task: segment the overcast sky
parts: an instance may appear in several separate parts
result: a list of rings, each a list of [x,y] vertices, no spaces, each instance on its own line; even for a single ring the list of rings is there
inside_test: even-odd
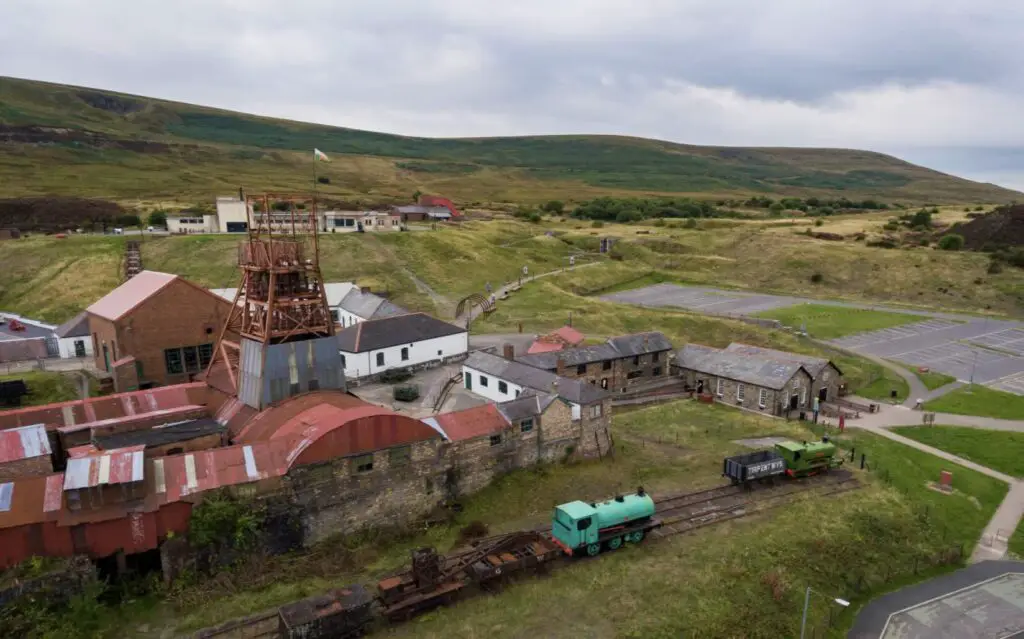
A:
[[[981,0],[295,0],[0,0],[0,74],[96,87],[288,118],[413,135],[448,136],[578,133],[630,134],[695,144],[732,145],[829,146],[877,150],[969,177],[1024,189],[1024,66],[1019,44],[1024,33],[1024,2]]]

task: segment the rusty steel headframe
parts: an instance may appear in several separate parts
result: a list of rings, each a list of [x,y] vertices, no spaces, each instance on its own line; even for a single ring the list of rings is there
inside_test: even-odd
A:
[[[258,196],[246,195],[247,237],[238,247],[238,265],[241,272],[240,282],[229,315],[222,328],[207,373],[207,378],[215,366],[226,364],[231,385],[237,388],[240,344],[224,338],[230,332],[264,345],[288,342],[300,337],[334,336],[335,330],[319,265],[319,217],[315,196],[266,193]]]

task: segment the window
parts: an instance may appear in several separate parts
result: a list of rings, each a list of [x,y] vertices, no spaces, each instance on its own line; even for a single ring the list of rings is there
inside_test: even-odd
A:
[[[168,375],[175,375],[182,374],[184,371],[181,355],[181,349],[164,349],[166,371]]]
[[[498,384],[498,391],[503,394],[507,394],[508,390],[507,383],[503,381],[499,381]]]
[[[662,367],[655,367],[652,371],[652,376],[657,376],[661,375],[662,371]]]
[[[464,382],[465,388],[470,389],[472,388],[472,375],[468,372],[464,372]]]
[[[440,357],[442,356],[442,350],[438,350],[437,352],[437,356]]]
[[[335,310],[331,310],[331,312],[332,320],[336,323],[340,323],[340,314],[338,310],[334,309]]]
[[[401,359],[402,361],[406,361],[410,358],[409,357],[408,347],[403,347],[401,350]]]
[[[660,359],[660,352],[656,352],[652,354],[652,362],[658,362]]]
[[[759,391],[758,403],[760,408],[765,408],[767,401],[767,390],[762,388]]]
[[[197,372],[199,369],[199,365],[198,352],[195,346],[185,347],[181,349],[183,354],[185,370],[188,372]]]
[[[720,398],[723,394],[723,380],[719,377],[716,381],[716,393]]]
[[[587,368],[586,364],[580,364],[582,365],[577,365],[576,369],[576,373],[580,375],[582,375],[586,373]]]
[[[520,429],[522,433],[532,432],[534,424],[532,417],[531,419],[525,419],[520,422]]]
[[[608,360],[607,360],[602,363],[602,370],[607,371],[607,370],[611,370],[612,366],[612,361]]]
[[[370,472],[373,468],[373,454],[366,454],[368,455],[363,455],[352,458],[351,464],[357,473]]]
[[[389,452],[389,464],[392,466],[400,466],[408,464],[411,460],[411,446],[400,446],[402,447],[392,448]]]
[[[376,354],[376,363],[378,366],[382,366],[385,364],[385,360],[384,353],[380,352]]]
[[[602,389],[607,389],[608,387],[608,379],[606,378],[602,378],[601,381],[600,385]]]
[[[520,390],[516,390],[515,392],[515,396],[517,397],[519,396],[521,392]]]
[[[741,402],[744,401],[745,391],[744,384],[737,384],[736,399]]]
[[[635,379],[643,376],[644,372],[643,370],[634,370],[636,371],[631,371],[627,373],[627,379]]]
[[[641,359],[640,356],[635,356],[633,359],[633,365],[638,365],[641,363]]]
[[[590,527],[591,523],[591,517],[585,517],[587,518],[580,519],[577,523],[577,529],[581,531],[586,529]]]
[[[602,413],[602,408],[601,404],[596,404],[590,407],[591,418],[597,418],[601,417]]]
[[[496,446],[501,444],[502,438],[500,434],[490,436],[490,446]]]
[[[204,369],[211,363],[213,352],[213,344],[203,344],[198,347],[199,359],[200,368]]]
[[[800,404],[805,406],[806,402],[806,388],[801,388],[800,391]]]
[[[479,382],[481,387],[488,387],[489,382],[489,378],[483,375],[479,375]]]
[[[342,367],[343,369],[347,367],[345,355],[341,355],[341,361]]]

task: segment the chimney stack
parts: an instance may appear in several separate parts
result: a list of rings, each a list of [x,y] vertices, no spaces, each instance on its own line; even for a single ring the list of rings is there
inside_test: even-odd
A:
[[[503,354],[505,359],[512,360],[514,359],[514,346],[511,344],[505,344],[503,347]]]
[[[649,349],[649,334],[645,333],[643,337],[643,344],[644,350],[646,353]]]
[[[371,288],[367,286],[360,286],[360,292],[364,294],[367,294],[371,293]]]
[[[565,361],[560,356],[556,361],[556,374],[560,376],[564,375],[565,369]]]

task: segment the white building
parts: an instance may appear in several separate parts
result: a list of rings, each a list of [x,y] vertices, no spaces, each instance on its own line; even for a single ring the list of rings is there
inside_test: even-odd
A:
[[[332,233],[341,232],[356,232],[360,230],[367,232],[400,231],[402,227],[402,219],[400,215],[388,212],[374,211],[328,211],[322,214],[322,222],[321,227],[324,232]]]
[[[200,212],[186,211],[171,213],[167,214],[167,229],[170,234],[212,233],[217,231],[217,216],[212,214],[204,214]]]
[[[468,332],[464,328],[456,326],[422,313],[413,313],[360,322],[341,331],[337,337],[346,379],[358,379],[374,376],[392,369],[428,367],[465,356],[468,351]]]
[[[64,358],[78,358],[93,357],[94,353],[92,340],[90,336],[88,314],[83,311],[70,320],[55,329],[54,334],[58,342],[59,357]]]
[[[361,288],[351,282],[324,283],[327,300],[334,322],[344,328],[368,320],[407,314],[409,311],[390,302],[384,298],[370,292],[368,288]],[[212,293],[229,301],[234,301],[237,288],[210,289]]]
[[[601,401],[609,395],[595,385],[576,379],[561,377],[550,372],[482,351],[475,351],[467,357],[462,367],[464,388],[472,392],[495,402],[503,402],[518,397],[524,390],[529,389],[542,393],[554,393],[571,405],[572,419],[580,419],[584,406],[591,412],[589,418],[601,417]]]

